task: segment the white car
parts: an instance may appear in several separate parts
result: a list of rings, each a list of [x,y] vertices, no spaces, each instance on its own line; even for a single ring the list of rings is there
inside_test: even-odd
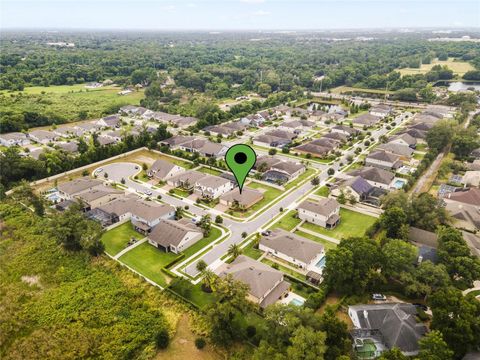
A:
[[[150,196],[154,193],[153,192],[149,190],[145,190],[144,193],[145,195]]]
[[[376,293],[377,294],[372,294],[372,299],[378,301],[386,301],[387,299],[385,295]]]

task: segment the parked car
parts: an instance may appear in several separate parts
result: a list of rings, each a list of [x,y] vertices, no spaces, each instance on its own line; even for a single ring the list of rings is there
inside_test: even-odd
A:
[[[144,190],[144,194],[148,196],[150,196],[154,193],[150,190]]]
[[[412,305],[414,305],[416,307],[420,308],[424,311],[427,311],[428,310],[428,306],[425,305],[420,303],[412,303]]]
[[[261,235],[265,236],[269,236],[271,233],[271,231],[270,230],[266,230],[262,232],[261,231]]]
[[[385,295],[376,293],[374,294],[372,294],[372,299],[378,301],[386,301],[387,299]]]
[[[103,170],[103,168],[98,168],[95,173],[101,173]]]

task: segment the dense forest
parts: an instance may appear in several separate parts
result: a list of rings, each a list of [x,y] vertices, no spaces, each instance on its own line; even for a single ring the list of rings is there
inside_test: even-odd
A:
[[[399,100],[431,100],[430,84],[438,80],[450,80],[455,76],[449,68],[437,65],[425,73],[401,76],[397,70],[403,68],[418,68],[423,64],[431,64],[434,59],[444,60],[453,58],[469,62],[478,70],[467,71],[464,79],[475,80],[480,78],[480,50],[475,42],[429,42],[422,34],[373,34],[372,40],[364,41],[359,38],[345,38],[349,34],[300,33],[296,34],[256,33],[229,33],[219,34],[197,33],[88,33],[84,32],[66,33],[28,33],[6,32],[0,41],[0,78],[1,132],[18,131],[31,127],[81,120],[113,112],[129,101],[107,99],[103,107],[93,103],[86,93],[75,98],[65,97],[57,99],[48,91],[48,87],[110,81],[122,86],[148,87],[147,94],[155,101],[145,101],[143,105],[164,110],[196,116],[203,120],[203,125],[217,122],[208,116],[226,117],[219,111],[205,111],[205,106],[215,106],[219,100],[233,98],[253,91],[264,97],[277,93],[300,93],[306,90],[327,90],[341,85],[395,91]],[[39,93],[14,93],[32,86],[46,87]],[[61,106],[66,103],[75,104],[76,112]],[[75,103],[89,104],[90,110]],[[63,42],[75,45],[71,46],[57,45]],[[191,106],[177,106],[186,102]]]

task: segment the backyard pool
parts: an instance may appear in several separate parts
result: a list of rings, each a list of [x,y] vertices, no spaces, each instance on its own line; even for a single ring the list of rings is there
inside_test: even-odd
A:
[[[290,304],[297,306],[302,306],[304,303],[305,302],[301,300],[296,298],[293,298],[290,302]]]
[[[406,183],[408,181],[401,179],[396,179],[394,183],[393,182],[393,187],[397,189],[401,189]]]
[[[324,270],[323,269],[325,266],[326,261],[326,257],[324,256],[317,262],[318,263],[314,266],[320,269],[320,270]]]

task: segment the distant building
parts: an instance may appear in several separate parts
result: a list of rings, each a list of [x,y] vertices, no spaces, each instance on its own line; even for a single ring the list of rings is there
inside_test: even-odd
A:
[[[352,120],[353,124],[361,125],[364,126],[369,127],[373,126],[377,124],[381,121],[381,117],[377,116],[367,113],[368,114],[363,114],[358,116]]]
[[[38,143],[43,144],[47,144],[54,141],[58,139],[58,136],[54,133],[49,131],[43,130],[35,130],[30,132],[29,131],[28,137],[32,140]]]
[[[365,166],[371,166],[387,170],[395,170],[399,168],[403,165],[403,162],[401,161],[399,156],[382,150],[372,151],[366,158],[365,161]]]
[[[30,139],[24,134],[19,132],[15,132],[13,133],[1,134],[0,137],[0,143],[1,145],[6,147],[15,146],[24,146],[30,144]]]
[[[360,169],[349,172],[348,175],[355,177],[360,176],[373,186],[385,189],[390,189],[390,185],[393,180],[395,175],[391,172],[386,170],[374,167],[367,166]]]
[[[262,200],[264,196],[260,191],[243,186],[241,195],[238,187],[220,196],[220,203],[227,206],[231,208],[237,206],[241,209],[247,209]]]

